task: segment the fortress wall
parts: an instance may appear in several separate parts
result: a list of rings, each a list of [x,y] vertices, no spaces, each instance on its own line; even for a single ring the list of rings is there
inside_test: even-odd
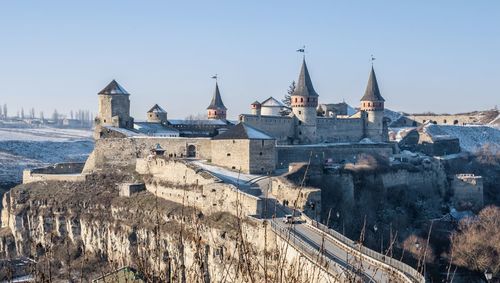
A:
[[[274,171],[276,166],[276,149],[275,151],[276,141],[274,140],[250,140],[249,147],[249,157],[250,161],[249,166],[249,173],[259,173],[261,174]]]
[[[406,116],[411,120],[415,121],[420,125],[425,123],[429,121],[434,121],[440,125],[457,125],[476,124],[480,122],[476,117],[467,115],[443,115],[445,114],[439,115],[410,115]]]
[[[393,145],[386,143],[369,144],[351,143],[347,143],[343,144],[328,144],[306,145],[290,145],[286,146],[282,145],[276,147],[278,159],[277,164],[278,168],[287,168],[290,163],[305,162],[311,161],[311,165],[322,165],[327,158],[332,158],[335,162],[339,162],[343,160],[353,160],[354,157],[361,153],[383,155],[388,157],[393,154]]]
[[[137,158],[145,158],[150,154],[150,150],[158,144],[166,151],[166,155],[171,155],[177,157],[185,157],[187,154],[187,147],[193,144],[196,148],[196,157],[202,159],[211,159],[211,140],[208,138],[192,138],[170,137],[152,137],[142,138],[137,137],[133,138],[103,139],[96,140],[95,147],[84,168],[84,172],[90,172],[96,170],[100,170],[112,167],[123,168],[127,168],[135,170]]]
[[[214,183],[190,189],[177,188],[173,186],[167,186],[153,182],[146,185],[147,190],[165,199],[195,207],[206,213],[211,213],[225,211],[236,215],[238,210],[243,215],[261,215],[263,205],[262,200],[257,197],[238,191],[236,187],[230,184],[218,183]]]
[[[53,165],[41,168],[36,168],[29,170],[33,173],[40,174],[74,174],[81,173],[83,169],[85,163],[81,162],[73,162],[71,163],[57,163]]]
[[[318,216],[321,210],[321,189],[310,187],[304,187],[300,188],[282,177],[275,177],[271,179],[271,189],[270,193],[283,205],[284,201],[289,201],[288,207],[293,208],[294,206],[298,209],[309,215],[315,216],[317,211]],[[314,204],[314,209],[309,205],[312,203]]]
[[[216,177],[195,165],[182,160],[169,159],[164,157],[156,157],[149,159],[137,159],[136,171],[142,174],[152,174],[156,179],[174,184],[185,185],[196,185],[194,186],[204,185],[221,181]]]
[[[32,183],[32,182],[49,181],[62,181],[77,182],[81,182],[86,180],[86,175],[84,174],[42,174],[32,173],[31,170],[24,170],[23,173],[23,184]]]
[[[453,201],[457,204],[470,202],[474,207],[479,208],[483,207],[484,203],[483,192],[483,180],[481,176],[476,176],[472,174],[459,174],[454,176],[451,182],[450,186],[453,193]]]
[[[385,189],[390,190],[391,187],[408,187],[406,188],[422,191],[420,190],[429,189],[438,190],[439,193],[444,194],[447,186],[446,176],[443,170],[439,170],[437,169],[414,172],[404,170],[393,171],[381,174],[382,182]]]
[[[239,140],[212,140],[212,163],[233,170],[240,170],[245,173],[249,173],[250,169],[249,142],[249,140],[237,139]]]
[[[23,184],[34,182],[43,181],[51,181],[49,180],[58,181],[84,181],[86,176],[81,174],[85,163],[58,163],[53,165],[41,168],[29,169],[23,171]]]
[[[268,116],[246,115],[241,115],[240,120],[276,138],[279,143],[288,143],[289,138],[294,138],[294,119],[287,116],[283,117],[279,116]]]
[[[363,138],[363,119],[359,118],[340,118],[342,119],[334,118],[318,118],[317,130],[318,142],[357,142]]]

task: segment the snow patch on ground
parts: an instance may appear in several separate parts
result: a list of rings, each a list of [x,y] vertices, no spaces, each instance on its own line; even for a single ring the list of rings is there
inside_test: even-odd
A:
[[[384,117],[388,118],[392,121],[388,124],[390,124],[394,122],[400,118],[403,114],[399,112],[393,111],[389,109],[384,109]]]
[[[467,151],[474,151],[486,144],[500,145],[500,130],[496,128],[487,126],[463,126],[445,125],[441,125],[427,124],[423,130],[433,136],[450,136],[459,138],[461,148]]]
[[[22,172],[25,169],[46,166],[50,164],[64,162],[84,162],[94,147],[94,143],[91,130],[62,129],[54,128],[0,128],[0,184],[9,184],[21,182]]]

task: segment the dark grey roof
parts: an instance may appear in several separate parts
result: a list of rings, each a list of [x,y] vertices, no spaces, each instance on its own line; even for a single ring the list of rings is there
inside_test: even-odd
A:
[[[223,103],[221,97],[219,89],[217,82],[216,83],[215,90],[210,105],[206,108],[215,110],[220,109],[227,110],[227,109]]]
[[[318,95],[315,91],[310,77],[306,63],[304,57],[300,73],[298,80],[297,85],[292,95],[299,96],[318,96]]]
[[[385,100],[381,95],[379,89],[378,84],[374,70],[373,66],[372,66],[369,78],[366,89],[364,95],[361,99],[361,101],[385,101]]]
[[[260,105],[262,104],[258,101],[254,101],[251,105]]]
[[[237,139],[249,139],[266,140],[270,140],[274,139],[274,138],[244,123],[239,123],[228,130],[218,135],[213,138],[214,140]]]
[[[159,113],[166,113],[166,111],[157,104],[156,104],[146,113],[152,113],[150,112]]]
[[[107,86],[98,93],[100,95],[130,95],[125,89],[114,80],[112,80]]]

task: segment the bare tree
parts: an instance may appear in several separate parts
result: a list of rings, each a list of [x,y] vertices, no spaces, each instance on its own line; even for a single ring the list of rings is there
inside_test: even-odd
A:
[[[459,224],[458,231],[453,234],[451,240],[452,243],[453,263],[475,271],[483,272],[487,269],[491,270],[496,277],[500,275],[500,244],[500,208],[495,206],[489,206],[481,210],[477,218],[465,218]]]

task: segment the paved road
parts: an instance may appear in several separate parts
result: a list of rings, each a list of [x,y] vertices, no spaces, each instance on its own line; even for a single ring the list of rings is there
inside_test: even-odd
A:
[[[267,192],[269,185],[269,178],[255,178],[255,176],[242,174],[235,178],[234,173],[229,174],[224,170],[205,165],[204,168],[220,178],[225,182],[232,183],[244,191],[251,190],[260,189],[260,193],[256,194],[264,200],[264,208],[265,212],[262,217],[270,220],[274,231],[289,241],[303,252],[315,259],[321,254],[332,263],[327,267],[335,274],[342,274],[345,282],[389,282],[390,275],[385,270],[377,268],[374,264],[349,253],[343,248],[327,234],[314,228],[310,225],[305,223],[287,224],[283,222],[283,215],[290,214],[300,215],[299,211],[293,212],[291,209],[280,204]]]
[[[357,282],[389,282],[389,277],[383,270],[379,269],[370,263],[362,260],[347,252],[343,249],[334,241],[323,233],[316,230],[306,223],[286,224],[282,221],[282,218],[276,218],[271,220],[275,228],[283,233],[290,232],[289,240],[293,242],[298,237],[299,247],[315,258],[317,258],[318,254],[322,254],[332,262],[328,268],[336,274],[341,274]],[[310,247],[301,247],[303,242]]]

